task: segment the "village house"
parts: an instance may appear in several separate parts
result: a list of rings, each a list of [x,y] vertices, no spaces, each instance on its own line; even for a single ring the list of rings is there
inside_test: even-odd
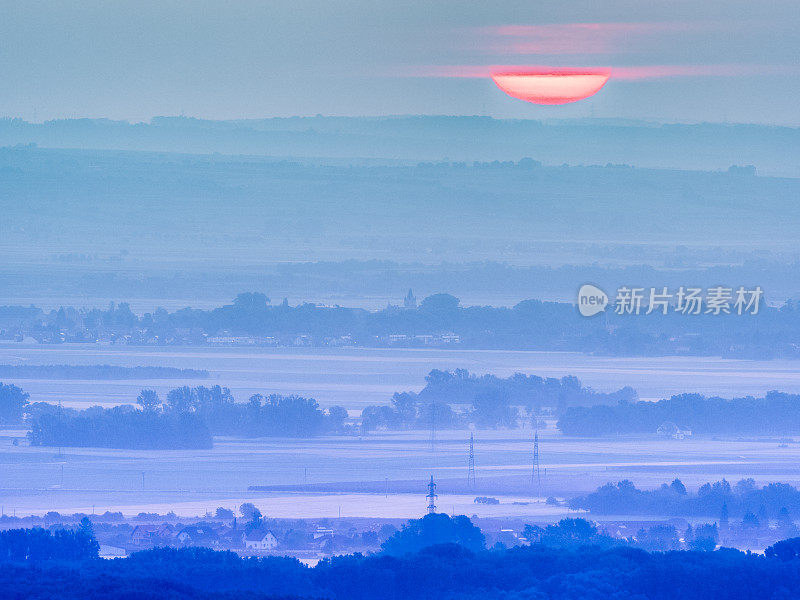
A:
[[[159,525],[138,525],[132,530],[130,538],[133,545],[140,546],[144,546],[166,541],[172,538],[174,534],[174,529],[172,525],[168,523],[163,523]]]
[[[245,548],[256,550],[271,550],[278,546],[278,540],[271,531],[260,529],[256,529],[245,534],[244,539]]]
[[[188,546],[192,546],[214,548],[219,546],[219,537],[216,531],[208,525],[203,524],[201,525],[194,525],[185,527],[177,534],[176,538],[179,543]]]
[[[332,539],[334,532],[334,530],[320,526],[313,532],[313,539],[316,540],[323,538]]]

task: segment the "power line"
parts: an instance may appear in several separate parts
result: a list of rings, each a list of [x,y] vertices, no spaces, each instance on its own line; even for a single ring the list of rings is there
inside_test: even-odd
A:
[[[474,435],[472,432],[470,435],[469,451],[468,474],[468,485],[474,487],[476,483],[475,465],[474,450]]]
[[[435,453],[436,435],[436,404],[434,399],[432,399],[431,404],[431,412],[430,435],[430,448],[432,453]]]

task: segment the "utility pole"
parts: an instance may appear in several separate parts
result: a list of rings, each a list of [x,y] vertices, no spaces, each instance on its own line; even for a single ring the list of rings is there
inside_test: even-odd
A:
[[[475,465],[474,452],[474,435],[472,432],[470,435],[469,452],[468,475],[468,484],[470,487],[474,487],[476,483]]]
[[[539,446],[538,429],[535,431],[534,444],[533,465],[531,477],[531,483],[539,485],[540,483],[540,467],[539,450]]]
[[[433,475],[431,475],[430,481],[428,485],[429,492],[427,496],[428,501],[427,514],[435,514],[436,510],[435,501],[438,496],[435,492],[436,488],[436,484],[434,482]]]

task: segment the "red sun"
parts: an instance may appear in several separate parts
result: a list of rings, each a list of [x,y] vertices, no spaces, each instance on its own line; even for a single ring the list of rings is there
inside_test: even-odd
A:
[[[497,72],[492,74],[492,79],[496,85],[508,95],[532,103],[546,105],[559,105],[578,101],[591,96],[598,92],[610,78],[610,69],[536,69],[534,70]]]

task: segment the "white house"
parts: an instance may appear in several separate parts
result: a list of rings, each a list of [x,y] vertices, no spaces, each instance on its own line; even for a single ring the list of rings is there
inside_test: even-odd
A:
[[[334,534],[334,530],[320,526],[321,527],[317,527],[317,528],[313,534],[313,539],[316,540],[323,538],[331,539]]]
[[[661,424],[657,430],[657,434],[664,437],[671,437],[672,439],[681,440],[687,437],[691,437],[692,433],[691,429],[687,427],[681,427],[672,422],[666,422]]]
[[[248,532],[244,537],[244,544],[247,549],[264,550],[272,550],[278,545],[278,541],[271,531],[258,529]]]

